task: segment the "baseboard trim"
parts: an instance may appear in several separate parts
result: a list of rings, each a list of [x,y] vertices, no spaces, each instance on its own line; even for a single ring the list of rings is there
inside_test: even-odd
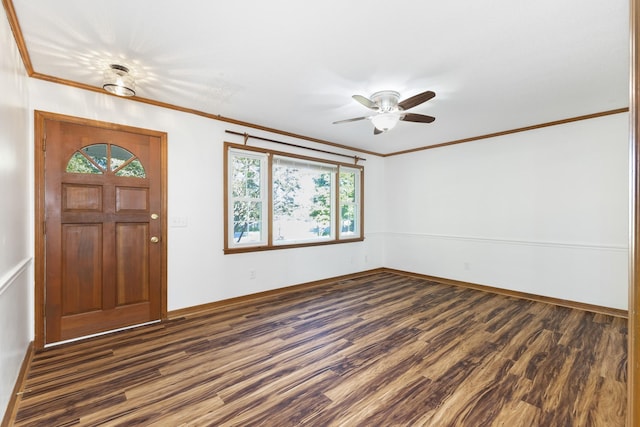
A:
[[[624,310],[561,299],[505,289],[495,287],[456,280],[398,270],[383,267],[382,271],[422,279],[444,284],[468,288],[496,294],[502,295],[560,306],[575,309],[623,318],[628,318],[628,311]]]
[[[313,288],[337,281],[355,279],[384,272],[384,267],[330,278],[269,290],[262,292],[226,299],[204,304],[170,311],[168,313],[168,319],[173,319],[181,317],[187,317],[209,311],[221,307],[257,300],[263,298],[281,294]]]
[[[213,310],[217,308],[257,300],[275,295],[307,289],[324,285],[338,281],[360,278],[381,273],[389,273],[412,277],[448,285],[468,288],[490,293],[570,308],[623,318],[628,318],[628,311],[624,310],[544,296],[467,282],[382,267],[374,269],[305,283],[227,299],[171,311],[167,314],[169,319],[192,316]]]
[[[16,381],[1,424],[2,427],[9,427],[14,425],[15,421],[18,398],[22,393],[26,376],[35,352],[34,342],[32,340],[27,348],[27,349]]]

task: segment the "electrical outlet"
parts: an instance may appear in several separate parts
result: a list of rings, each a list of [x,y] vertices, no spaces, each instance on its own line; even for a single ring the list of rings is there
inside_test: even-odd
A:
[[[252,280],[256,278],[256,270],[253,269],[249,271],[249,280],[250,278]]]

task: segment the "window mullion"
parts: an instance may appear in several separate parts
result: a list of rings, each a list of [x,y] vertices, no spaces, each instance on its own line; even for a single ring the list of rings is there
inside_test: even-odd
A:
[[[358,211],[356,212],[358,216],[358,235],[362,238],[364,238],[364,175],[360,169],[357,176],[358,180],[357,184],[358,186],[358,191],[356,194],[358,197]]]
[[[266,224],[268,228],[267,241],[268,246],[273,246],[273,156],[267,154],[267,181],[266,185],[267,201],[267,215]]]
[[[341,211],[342,209],[340,193],[341,189],[340,177],[341,175],[341,166],[339,165],[335,173],[335,182],[334,209],[334,234],[336,240],[341,240],[341,231],[342,227],[341,218]]]

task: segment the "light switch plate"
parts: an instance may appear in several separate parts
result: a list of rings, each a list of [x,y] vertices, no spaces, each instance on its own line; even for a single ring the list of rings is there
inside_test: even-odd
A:
[[[169,226],[172,227],[187,227],[188,223],[188,218],[185,216],[173,216],[175,217],[170,217]]]

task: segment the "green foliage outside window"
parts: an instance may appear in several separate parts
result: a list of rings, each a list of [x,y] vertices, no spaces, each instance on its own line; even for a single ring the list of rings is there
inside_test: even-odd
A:
[[[354,233],[357,221],[356,216],[356,173],[351,171],[340,173],[339,182],[340,215],[341,223],[341,232],[346,233]]]
[[[275,166],[273,169],[273,208],[274,222],[278,223],[275,239],[280,240],[284,239],[281,226],[280,221],[295,214],[296,210],[300,207],[297,197],[301,188],[298,172],[300,171],[295,168]]]
[[[315,191],[312,199],[313,203],[309,216],[315,220],[316,224],[316,232],[318,236],[329,235],[331,230],[327,230],[331,223],[331,174],[327,173],[321,173],[318,177],[314,177],[313,181],[315,185]]]
[[[108,144],[94,144],[84,147],[72,155],[66,166],[66,172],[70,173],[93,174],[101,174],[111,172],[115,173],[116,176],[127,177],[146,178],[145,170],[141,162],[129,151],[119,146]]]
[[[71,173],[96,174],[102,174],[102,171],[87,159],[85,156],[76,151],[67,164],[66,172]]]
[[[248,157],[233,156],[232,195],[234,199],[233,208],[233,222],[234,238],[238,243],[247,239],[250,233],[261,233],[262,205],[261,196],[262,192],[261,185],[261,160],[256,158]]]

